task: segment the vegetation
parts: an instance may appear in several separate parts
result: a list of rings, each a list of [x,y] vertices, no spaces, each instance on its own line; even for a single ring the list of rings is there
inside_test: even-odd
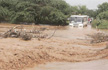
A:
[[[96,33],[92,35],[88,35],[90,38],[91,36],[91,43],[99,43],[108,41],[108,34],[104,33],[103,33],[99,32],[101,33]]]
[[[71,6],[68,4],[63,0],[0,0],[0,22],[4,22],[19,23],[30,23],[41,24],[39,23],[44,24],[60,25],[65,25],[68,23],[66,22],[68,17],[73,14],[86,14],[90,16],[93,16],[93,12],[94,14],[93,10],[92,12],[88,14],[89,10],[85,7],[87,6]]]
[[[91,17],[95,18],[97,19],[93,21],[93,25],[91,26],[96,27],[98,24],[98,28],[108,28],[108,22],[107,24],[108,16],[108,3],[106,2],[102,4],[99,5],[97,10],[90,10],[85,6],[71,6],[68,4],[63,0],[0,0],[0,22],[18,23],[28,23],[43,24],[60,25],[66,25],[67,23],[67,18],[71,15],[81,14],[88,15]],[[102,22],[101,24],[99,23]]]
[[[103,29],[108,29],[108,20],[94,20],[92,25],[94,28]]]
[[[42,23],[53,24],[66,24],[67,16],[68,18],[70,14],[71,16],[71,6],[66,3],[65,1],[61,0],[0,0],[0,22],[4,22],[5,20],[5,22],[18,23],[22,23],[26,22],[29,23],[33,23],[40,24],[38,23],[44,24]]]
[[[108,27],[108,3],[106,2],[104,3],[99,5],[97,10],[95,11],[97,12],[96,16],[96,20],[94,20],[92,26],[95,27],[99,28],[100,29],[107,29]]]

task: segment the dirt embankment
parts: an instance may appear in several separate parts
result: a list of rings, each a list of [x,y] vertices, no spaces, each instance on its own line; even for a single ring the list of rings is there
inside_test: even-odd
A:
[[[70,30],[58,30],[56,33],[55,37],[54,37],[50,39],[44,39],[40,40],[40,41],[36,39],[32,39],[31,41],[23,41],[20,39],[12,38],[0,39],[0,70],[24,70],[24,68],[25,68],[36,65],[41,64],[48,62],[58,61],[59,62],[61,61],[74,62],[89,61],[99,59],[106,58],[108,55],[108,49],[104,49],[106,43],[94,44],[90,44],[88,40],[85,39],[86,34],[90,34],[91,32],[91,30],[84,30],[72,29]],[[1,31],[2,29],[2,28],[0,29]]]

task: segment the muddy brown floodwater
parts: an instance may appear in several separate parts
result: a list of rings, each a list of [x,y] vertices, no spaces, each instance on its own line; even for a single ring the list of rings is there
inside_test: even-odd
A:
[[[106,59],[102,59],[100,60],[96,60],[85,62],[70,62],[72,63],[68,62],[55,62],[43,64],[37,66],[26,70],[108,70],[108,60]],[[55,37],[60,37],[70,39],[76,40],[77,39],[83,40],[83,39],[87,38],[86,35],[88,34],[92,34],[93,33],[100,32],[94,29],[93,30],[89,24],[86,28],[72,28],[70,27],[67,32],[67,30],[59,31],[57,31],[56,35],[55,33]],[[79,47],[85,49],[89,49],[98,50],[106,48],[104,47],[99,48],[89,47],[91,46],[77,45],[75,43],[75,47]]]
[[[73,63],[65,62],[56,62],[44,64],[38,66],[27,70],[108,70],[108,60],[94,60],[96,61],[82,62]]]
[[[91,44],[90,42],[90,38],[86,35],[90,34],[94,34],[92,33],[100,32],[91,28],[90,24],[87,27],[83,28],[74,28],[67,26],[63,27],[59,27],[54,36],[50,39],[41,39],[39,40],[35,39],[35,38],[29,41],[24,41],[18,38],[0,38],[0,70],[108,70],[108,49],[104,49],[106,48],[106,42],[104,42],[96,44]],[[49,35],[51,35],[53,31],[54,31],[56,27],[54,26],[36,26],[34,27],[39,28],[43,27],[48,29],[44,31]],[[4,24],[0,24],[0,33],[2,33],[10,28],[15,26],[16,25],[8,24],[10,25]],[[32,29],[32,26],[30,25],[24,25],[24,27],[28,29]]]

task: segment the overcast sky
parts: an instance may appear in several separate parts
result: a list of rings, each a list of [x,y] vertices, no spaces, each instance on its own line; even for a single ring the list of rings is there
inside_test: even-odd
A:
[[[104,2],[108,2],[108,0],[65,0],[66,2],[73,6],[76,5],[86,5],[88,7],[86,8],[93,9],[97,9],[98,4],[102,4]]]

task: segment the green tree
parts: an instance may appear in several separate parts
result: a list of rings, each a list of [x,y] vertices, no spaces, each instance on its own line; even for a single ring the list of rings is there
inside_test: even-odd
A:
[[[96,18],[97,14],[97,10],[87,10],[87,15],[91,17]]]
[[[98,13],[100,13],[108,10],[108,3],[107,2],[103,2],[105,3],[98,5]]]
[[[100,13],[98,13],[100,14],[96,17],[100,19],[108,20],[108,9],[107,11]]]
[[[78,6],[78,13],[81,14],[87,14],[87,10],[88,10],[86,6],[84,5],[82,6]]]
[[[86,11],[87,10],[86,6],[81,6],[79,7],[75,6],[71,6],[63,0],[0,0],[0,19],[1,23],[3,21],[14,23],[21,23],[25,22],[27,23],[46,24],[60,25],[61,24],[67,24],[66,22],[68,17],[73,14],[87,14]]]

